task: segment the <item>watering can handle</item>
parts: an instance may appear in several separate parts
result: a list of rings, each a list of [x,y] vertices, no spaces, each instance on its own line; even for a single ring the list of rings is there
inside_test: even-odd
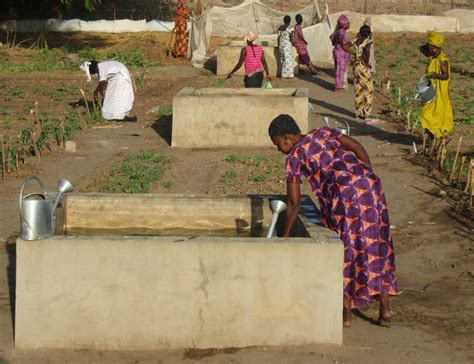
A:
[[[421,82],[429,77],[429,74],[425,73],[427,74],[425,74],[420,78],[419,82]]]
[[[350,135],[350,126],[348,122],[344,120],[345,123],[347,127],[347,135]]]
[[[23,218],[22,214],[22,210],[21,208],[24,192],[24,190],[27,184],[33,179],[37,181],[41,188],[43,193],[46,194],[47,194],[46,190],[43,184],[39,178],[35,176],[29,176],[24,182],[21,188],[19,200],[20,215],[22,219]]]

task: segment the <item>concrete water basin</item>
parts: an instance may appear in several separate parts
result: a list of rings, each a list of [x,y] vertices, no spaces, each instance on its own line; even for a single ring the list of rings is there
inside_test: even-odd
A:
[[[291,238],[262,238],[271,219],[270,200],[279,196],[204,197],[200,196],[160,195],[71,194],[66,197],[56,237],[35,241],[17,240],[16,313],[15,341],[18,348],[82,348],[125,349],[208,348],[239,347],[259,345],[296,345],[314,343],[340,344],[342,340],[342,280],[343,246],[333,233],[317,224],[317,212],[309,198],[305,198],[303,208]],[[278,222],[277,231],[283,229],[284,212]],[[160,236],[159,230],[166,231],[165,235],[175,232],[178,236]],[[103,234],[107,229],[118,235]],[[221,231],[208,236],[208,230]]]
[[[250,89],[209,88],[197,89],[189,87],[185,87],[173,98],[172,147],[193,148],[253,147],[273,146],[268,135],[268,126],[275,117],[281,114],[289,114],[296,120],[303,133],[308,131],[309,123],[308,100],[308,90],[297,88],[273,89]]]

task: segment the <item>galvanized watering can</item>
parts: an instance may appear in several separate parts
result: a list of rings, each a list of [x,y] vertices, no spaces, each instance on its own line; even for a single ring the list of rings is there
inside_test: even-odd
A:
[[[407,103],[411,101],[418,102],[422,104],[423,106],[428,104],[434,100],[436,96],[436,91],[432,84],[431,80],[425,74],[420,80],[416,87],[416,93],[414,98],[409,98],[407,95],[402,98],[403,103]]]
[[[343,122],[346,124],[346,127],[342,127],[334,126],[330,124],[329,117],[323,117],[323,119],[328,127],[332,128],[339,131],[340,132],[345,135],[350,135],[350,126],[348,122],[346,121]]]
[[[46,239],[53,236],[54,232],[54,214],[57,207],[63,194],[73,191],[73,187],[69,181],[62,179],[58,181],[58,191],[54,197],[47,193],[43,184],[38,177],[32,176],[25,180],[21,188],[19,200],[20,210],[21,238],[25,240],[35,240]],[[24,196],[24,189],[31,180],[36,180],[41,189],[41,192],[34,192]]]

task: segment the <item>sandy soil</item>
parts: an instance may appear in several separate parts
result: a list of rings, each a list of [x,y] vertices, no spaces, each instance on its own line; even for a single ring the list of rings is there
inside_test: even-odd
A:
[[[309,89],[311,101],[316,106],[312,116],[312,126],[322,126],[321,116],[329,116],[336,120],[347,120],[352,124],[353,134],[368,150],[376,172],[382,179],[389,204],[395,244],[400,295],[392,300],[392,308],[396,316],[394,327],[387,329],[373,325],[378,311],[375,305],[361,310],[350,329],[344,330],[344,345],[340,346],[313,345],[294,347],[259,347],[219,350],[129,351],[63,350],[45,350],[23,351],[14,348],[12,319],[15,272],[15,235],[18,230],[18,196],[23,178],[31,174],[39,175],[52,191],[58,178],[67,178],[79,189],[83,188],[95,177],[128,154],[147,149],[164,152],[174,159],[172,167],[156,186],[154,191],[176,193],[215,193],[218,188],[220,171],[227,164],[224,160],[230,153],[243,153],[278,157],[278,151],[269,148],[250,150],[188,150],[169,148],[170,118],[158,118],[147,111],[154,105],[171,105],[173,95],[184,85],[215,86],[219,84],[217,77],[207,70],[195,69],[184,63],[149,69],[147,86],[137,95],[134,111],[138,118],[137,123],[112,123],[109,127],[84,130],[75,139],[78,144],[78,153],[68,154],[59,149],[45,155],[41,162],[31,159],[19,173],[0,185],[0,264],[3,268],[0,273],[0,362],[17,363],[172,363],[198,360],[203,363],[301,363],[416,362],[465,363],[474,362],[474,327],[473,323],[474,285],[474,253],[473,224],[453,214],[452,200],[440,198],[437,193],[443,188],[440,180],[421,165],[412,162],[412,146],[413,136],[396,131],[396,126],[390,123],[373,126],[362,125],[353,119],[353,96],[351,91],[336,95],[332,92],[333,78],[329,68],[316,77],[305,74],[294,80],[274,80],[275,87],[305,87]],[[83,83],[82,75],[58,74],[48,76],[48,83],[53,84],[68,77],[71,83]],[[241,87],[242,80],[236,77],[225,83],[230,87]],[[275,188],[284,190],[284,185],[278,188],[278,179],[283,177],[283,164],[280,172],[275,172]],[[250,191],[267,192],[256,185]],[[170,181],[171,185],[165,188],[162,181]],[[311,193],[305,184],[306,193]]]

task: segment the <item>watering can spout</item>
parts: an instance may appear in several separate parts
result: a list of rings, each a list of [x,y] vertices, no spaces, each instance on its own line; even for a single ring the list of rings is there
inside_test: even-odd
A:
[[[68,181],[64,179],[60,179],[58,182],[58,191],[55,197],[52,210],[52,215],[54,215],[54,213],[60,201],[63,194],[66,193],[72,192],[74,189],[71,183]]]
[[[275,229],[278,218],[279,213],[286,210],[287,206],[283,201],[279,200],[273,200],[270,202],[270,206],[273,212],[269,228],[268,229],[266,236],[266,238],[272,238],[274,234]]]

